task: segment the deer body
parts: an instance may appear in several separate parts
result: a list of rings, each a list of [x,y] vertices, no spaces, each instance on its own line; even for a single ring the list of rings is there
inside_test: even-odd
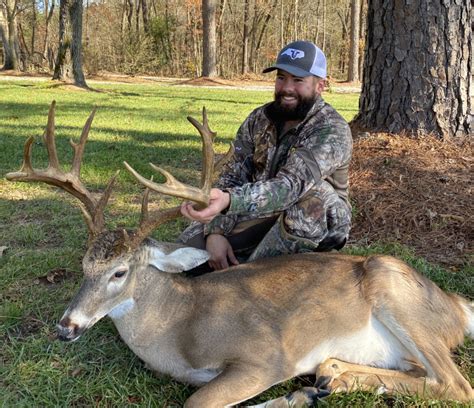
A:
[[[316,372],[318,388],[310,387],[267,403],[265,408],[298,407],[311,402],[325,390],[337,392],[350,391],[355,388],[385,392],[419,393],[425,396],[470,401],[474,398],[473,390],[451,359],[450,350],[463,342],[464,335],[474,336],[474,305],[461,297],[443,292],[435,284],[395,258],[384,256],[363,257],[318,253],[283,256],[241,265],[195,278],[178,274],[208,261],[208,252],[175,244],[159,243],[147,238],[157,226],[180,215],[180,207],[148,212],[149,189],[194,201],[203,207],[208,205],[214,167],[212,144],[215,133],[209,130],[206,113],[203,109],[203,125],[188,117],[203,138],[204,162],[200,189],[184,185],[160,168],[152,166],[166,177],[166,184],[157,184],[143,177],[126,164],[127,169],[145,186],[140,223],[135,231],[106,231],[104,209],[110,196],[116,175],[112,178],[99,199],[86,189],[79,177],[82,157],[95,110],[85,124],[79,143],[71,143],[74,153],[71,171],[66,173],[59,164],[54,137],[54,101],[50,108],[44,137],[49,159],[48,169],[44,170],[33,169],[31,157],[34,139],[30,137],[25,144],[23,163],[19,171],[6,174],[7,179],[14,181],[43,182],[63,189],[79,199],[89,234],[89,245],[83,260],[84,282],[58,324],[58,338],[67,341],[74,341],[107,314],[111,317],[125,343],[153,370],[170,375],[179,380],[203,386],[186,401],[186,407],[223,408],[249,399],[275,384],[298,375]]]
[[[197,385],[209,383],[192,396],[188,406],[224,407],[235,404],[252,397],[273,385],[298,375],[314,373],[322,363],[331,358],[359,365],[394,370],[409,371],[416,363],[425,369],[429,384],[449,390],[447,395],[465,399],[472,398],[472,391],[468,382],[458,373],[452,384],[436,385],[445,366],[436,367],[440,347],[444,349],[449,360],[449,349],[461,343],[474,319],[471,306],[463,298],[447,294],[399,260],[386,256],[359,257],[336,254],[301,254],[268,259],[193,278],[185,277],[175,271],[182,269],[188,255],[203,262],[207,259],[206,252],[190,248],[178,256],[172,255],[180,246],[167,244],[163,246],[149,239],[129,258],[128,275],[119,293],[114,293],[109,303],[103,289],[94,290],[92,281],[103,287],[105,282],[97,278],[95,269],[89,277],[90,266],[85,265],[86,282],[61,320],[59,330],[64,340],[76,339],[72,326],[82,333],[81,322],[95,322],[106,313],[111,317],[125,343],[154,371],[170,375],[181,381]],[[225,375],[236,370],[239,375],[227,381]],[[106,275],[115,270],[115,265],[108,265]]]

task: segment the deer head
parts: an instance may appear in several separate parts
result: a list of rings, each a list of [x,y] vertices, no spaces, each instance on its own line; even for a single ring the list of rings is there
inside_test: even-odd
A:
[[[208,205],[214,167],[213,140],[216,134],[209,129],[206,112],[203,108],[203,125],[191,117],[187,118],[196,128],[202,137],[204,162],[201,179],[201,188],[192,187],[179,182],[168,172],[152,164],[152,168],[165,176],[166,180],[164,184],[156,183],[141,176],[125,161],[125,166],[146,188],[142,198],[141,218],[137,229],[130,231],[123,229],[110,231],[106,229],[104,211],[111,194],[113,185],[118,173],[113,176],[98,199],[90,193],[80,179],[80,170],[84,149],[94,116],[95,109],[87,120],[82,132],[79,143],[70,142],[74,150],[74,155],[71,169],[68,173],[61,170],[56,150],[54,117],[55,105],[54,100],[50,107],[44,139],[49,159],[48,167],[42,170],[33,168],[31,158],[34,138],[30,137],[25,143],[23,163],[19,171],[8,173],[5,177],[11,181],[34,182],[43,182],[60,188],[78,198],[89,233],[88,248],[82,262],[84,280],[80,290],[63,316],[58,326],[59,337],[63,340],[75,340],[88,328],[115,309],[126,307],[135,283],[134,270],[148,264],[164,272],[176,272],[190,269],[206,261],[208,256],[206,251],[183,247],[177,244],[164,243],[160,244],[148,239],[152,231],[165,222],[180,216],[180,206],[152,212],[148,210],[149,189],[162,193],[194,201],[202,208]]]

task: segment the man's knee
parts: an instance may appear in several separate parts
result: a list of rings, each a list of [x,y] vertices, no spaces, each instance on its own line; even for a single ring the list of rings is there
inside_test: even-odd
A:
[[[316,191],[312,194],[308,194],[301,200],[291,207],[284,213],[282,226],[288,234],[297,238],[302,238],[311,241],[317,245],[319,250],[339,249],[343,247],[348,237],[351,224],[351,209],[349,205],[339,197],[332,187],[323,189],[323,191]]]
[[[199,249],[206,249],[206,243],[204,233],[204,228],[203,224],[197,222],[193,222],[178,236],[177,242],[181,243],[187,246],[192,247]]]

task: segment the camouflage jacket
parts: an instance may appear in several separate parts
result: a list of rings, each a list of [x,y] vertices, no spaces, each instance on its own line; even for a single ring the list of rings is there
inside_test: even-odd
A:
[[[234,155],[224,168],[218,180],[216,187],[231,193],[231,204],[225,215],[218,216],[205,227],[205,234],[214,233],[229,234],[239,217],[250,215],[254,218],[262,218],[274,215],[285,210],[294,204],[312,188],[323,180],[329,182],[344,201],[348,202],[348,170],[352,152],[352,136],[347,122],[328,104],[319,97],[303,121],[280,136],[278,120],[271,119],[270,103],[255,109],[239,128],[234,144]]]

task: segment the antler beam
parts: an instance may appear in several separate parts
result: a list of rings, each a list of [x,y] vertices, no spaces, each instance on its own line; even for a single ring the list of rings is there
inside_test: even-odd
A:
[[[55,135],[55,124],[54,119],[56,102],[53,101],[49,109],[47,126],[43,137],[48,154],[48,167],[43,170],[33,168],[31,159],[34,137],[30,137],[25,143],[23,159],[23,163],[19,171],[7,173],[6,178],[11,181],[30,182],[43,182],[60,188],[73,195],[80,201],[81,207],[89,232],[90,241],[105,229],[104,209],[110,197],[113,185],[118,174],[118,172],[111,178],[105,190],[100,198],[96,199],[87,189],[80,180],[80,169],[85,145],[96,110],[94,109],[87,120],[82,132],[80,140],[77,144],[70,140],[74,153],[71,172],[65,172],[61,170],[56,150]]]

